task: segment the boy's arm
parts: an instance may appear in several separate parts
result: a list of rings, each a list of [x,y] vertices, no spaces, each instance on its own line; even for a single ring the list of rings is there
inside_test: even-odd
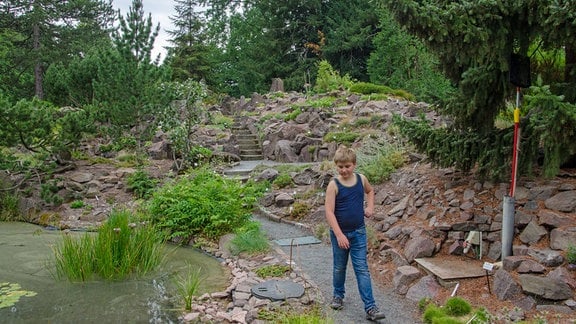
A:
[[[335,214],[335,202],[337,191],[337,187],[334,181],[330,181],[326,190],[325,205],[325,216],[328,223],[330,227],[334,233],[336,237],[340,248],[349,249],[349,241],[343,233],[337,221]]]
[[[374,197],[375,195],[373,187],[372,187],[367,178],[363,175],[361,175],[366,196],[366,205],[364,213],[365,213],[365,217],[369,218],[373,216],[374,214]]]

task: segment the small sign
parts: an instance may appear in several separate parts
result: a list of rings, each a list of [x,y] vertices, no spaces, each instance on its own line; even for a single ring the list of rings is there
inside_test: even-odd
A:
[[[494,264],[488,262],[484,262],[483,266],[483,270],[484,269],[488,271],[492,271],[494,267]]]

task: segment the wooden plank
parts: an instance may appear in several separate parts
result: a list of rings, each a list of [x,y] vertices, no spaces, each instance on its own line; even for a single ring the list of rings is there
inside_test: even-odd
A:
[[[483,262],[476,260],[463,260],[457,259],[451,260],[432,258],[419,258],[414,260],[422,267],[443,280],[480,277],[486,275],[486,272],[483,268]]]

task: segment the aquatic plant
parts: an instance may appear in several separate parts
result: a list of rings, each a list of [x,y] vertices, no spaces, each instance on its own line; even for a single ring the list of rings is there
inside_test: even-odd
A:
[[[0,282],[0,309],[3,308],[10,307],[14,305],[19,301],[21,297],[32,297],[37,295],[37,293],[33,291],[22,290],[22,287],[17,283],[4,282]]]
[[[138,223],[130,222],[132,216],[128,210],[114,210],[108,220],[98,229],[97,233],[86,233],[79,237],[74,237],[69,233],[65,233],[62,240],[54,249],[55,257],[56,274],[58,278],[66,277],[72,281],[85,281],[91,279],[95,275],[101,278],[111,280],[122,279],[133,274],[139,276],[143,275],[155,269],[161,263],[163,242],[157,230],[149,224],[144,222]]]

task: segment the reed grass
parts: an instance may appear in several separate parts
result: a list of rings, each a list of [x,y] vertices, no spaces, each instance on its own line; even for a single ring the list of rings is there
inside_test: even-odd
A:
[[[197,295],[202,278],[201,273],[202,268],[195,268],[189,263],[187,267],[188,271],[184,274],[180,274],[174,277],[174,283],[176,287],[176,292],[179,297],[183,302],[185,310],[190,311],[192,308],[193,297]]]
[[[96,233],[86,233],[78,238],[65,233],[62,241],[55,248],[56,275],[60,278],[65,277],[72,281],[83,281],[90,280],[95,276],[108,280],[120,280],[132,275],[141,276],[155,269],[161,263],[163,242],[155,228],[145,223],[130,223],[132,216],[128,210],[112,211],[107,222],[102,225]]]

